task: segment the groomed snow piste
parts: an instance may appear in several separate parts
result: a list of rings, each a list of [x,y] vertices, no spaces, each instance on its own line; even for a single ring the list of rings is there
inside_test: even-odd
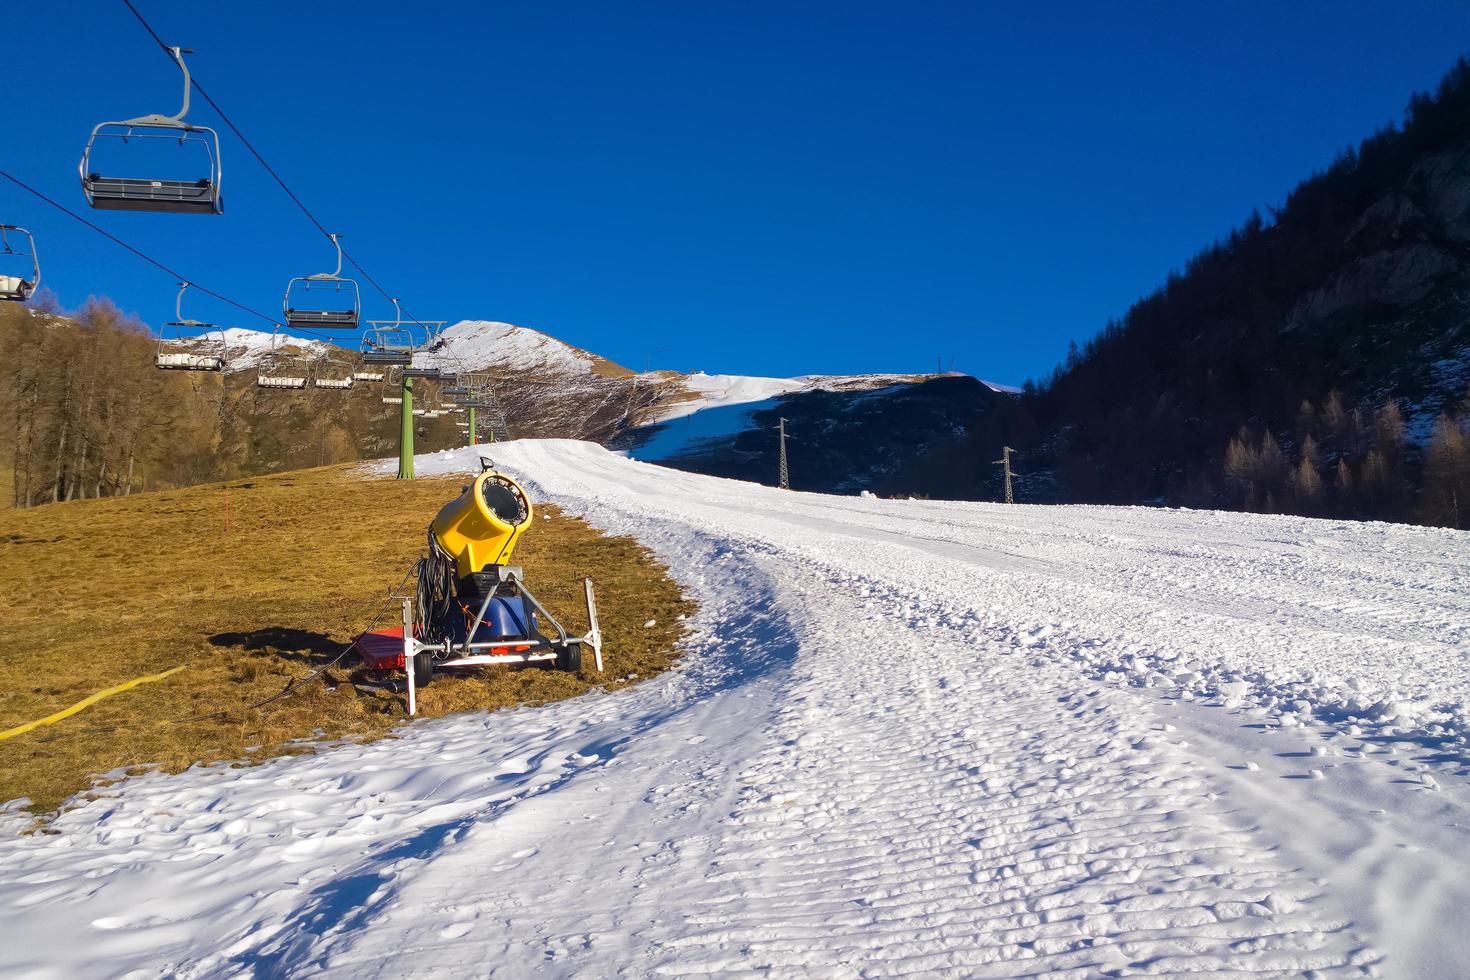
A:
[[[683,667],[638,686],[542,707],[413,723],[397,738],[239,769],[217,767],[128,779],[62,815],[44,835],[0,837],[0,973],[9,976],[649,976],[672,975],[1083,977],[1160,974],[1455,977],[1470,963],[1470,803],[1466,766],[1470,533],[1208,512],[888,501],[785,492],[635,463],[587,443],[530,441],[493,446],[493,458],[539,494],[652,547],[700,602]],[[476,451],[420,456],[420,473],[475,470]]]

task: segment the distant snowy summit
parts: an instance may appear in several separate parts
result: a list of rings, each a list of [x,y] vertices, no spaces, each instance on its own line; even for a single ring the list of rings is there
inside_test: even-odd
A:
[[[420,355],[416,363],[462,371],[486,371],[562,375],[598,375],[606,377],[627,377],[634,373],[612,361],[533,329],[498,321],[464,320],[444,329],[438,338],[437,349]]]
[[[847,375],[810,375],[786,378],[714,374],[656,370],[640,375],[611,360],[534,329],[500,321],[462,320],[444,329],[435,339],[434,348],[417,355],[414,364],[464,372],[486,372],[507,376],[526,376],[543,379],[591,376],[671,384],[682,393],[658,406],[657,419],[670,420],[709,408],[756,402],[804,391],[861,391],[920,381],[935,375],[883,373]],[[243,328],[228,328],[209,336],[226,341],[226,371],[254,370],[273,347],[310,356],[356,351],[350,341],[333,342]],[[1019,388],[977,378],[993,392],[1018,395]]]

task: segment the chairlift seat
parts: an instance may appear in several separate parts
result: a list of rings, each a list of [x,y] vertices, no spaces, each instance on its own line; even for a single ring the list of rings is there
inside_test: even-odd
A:
[[[26,301],[32,293],[34,288],[34,283],[18,276],[0,275],[0,299],[11,301]]]
[[[362,357],[365,363],[389,365],[411,365],[412,357],[411,352],[381,348],[371,348],[362,352]]]
[[[419,367],[405,366],[403,372],[404,378],[439,379],[441,375],[440,369],[431,367]]]
[[[350,389],[353,387],[353,378],[327,378],[317,377],[313,379],[313,384],[316,388],[333,389],[339,390]]]
[[[97,174],[88,174],[83,181],[84,191],[94,209],[176,213],[221,214],[224,209],[217,185],[210,179],[190,181],[108,177]]]
[[[353,380],[374,382],[383,380],[384,375],[381,371],[363,370],[353,372]]]
[[[258,375],[257,380],[257,386],[262,388],[279,389],[304,389],[307,385],[308,379],[304,376],[290,376],[280,375],[276,376],[266,375]]]
[[[402,404],[402,396],[382,396],[382,402],[385,404],[393,404],[397,405]]]
[[[284,312],[287,326],[296,327],[317,327],[351,329],[358,327],[359,317],[357,310],[300,310],[286,307]]]
[[[223,355],[215,353],[159,352],[156,356],[156,368],[168,370],[184,370],[217,372],[223,370],[225,360]]]

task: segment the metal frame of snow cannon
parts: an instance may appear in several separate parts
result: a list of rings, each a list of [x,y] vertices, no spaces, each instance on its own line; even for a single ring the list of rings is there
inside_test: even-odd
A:
[[[416,715],[416,687],[415,657],[428,652],[433,658],[433,669],[533,663],[555,661],[571,648],[591,647],[597,671],[602,672],[602,640],[592,580],[584,577],[583,584],[590,631],[582,636],[572,636],[524,585],[522,566],[495,566],[499,584],[512,583],[531,606],[556,632],[555,638],[513,638],[501,640],[455,642],[449,638],[437,643],[427,643],[415,638],[415,600],[411,595],[402,598],[403,662],[407,683],[409,716]],[[472,638],[483,623],[498,589],[491,589],[480,604],[476,617],[465,635]]]

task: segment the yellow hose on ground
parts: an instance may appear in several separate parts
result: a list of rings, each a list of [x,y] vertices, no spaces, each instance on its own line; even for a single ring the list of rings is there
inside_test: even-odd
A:
[[[99,701],[142,684],[161,680],[185,668],[185,664],[160,673],[139,677],[113,687],[97,692],[67,708],[44,718],[23,724],[0,733],[0,740],[4,740],[27,732],[39,727],[55,723],[79,712]]]

